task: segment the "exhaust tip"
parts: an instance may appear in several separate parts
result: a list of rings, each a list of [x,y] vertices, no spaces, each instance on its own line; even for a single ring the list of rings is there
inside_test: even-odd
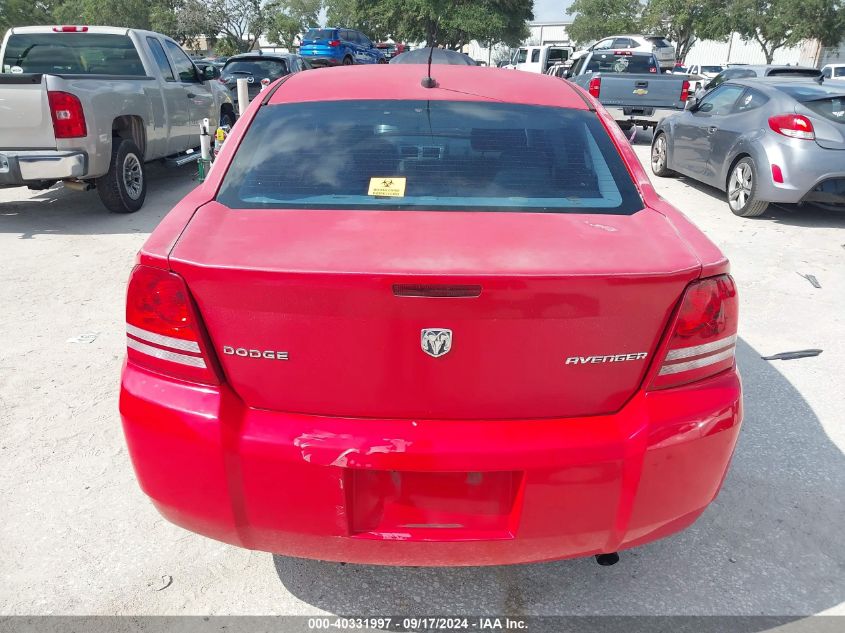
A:
[[[611,566],[616,564],[619,560],[619,554],[616,552],[611,553],[599,554],[595,556],[596,562],[601,566]]]

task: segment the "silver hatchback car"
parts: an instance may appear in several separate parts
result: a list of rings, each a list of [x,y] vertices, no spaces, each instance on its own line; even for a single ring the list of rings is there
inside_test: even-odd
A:
[[[665,177],[677,172],[726,191],[730,208],[737,216],[752,217],[762,215],[770,202],[792,203],[813,202],[830,208],[845,209],[845,87],[815,80],[772,78],[728,80],[683,111],[665,118],[656,128],[651,149],[651,166],[655,175]]]

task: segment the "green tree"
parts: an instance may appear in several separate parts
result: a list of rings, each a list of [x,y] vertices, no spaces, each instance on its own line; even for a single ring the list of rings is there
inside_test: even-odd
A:
[[[732,0],[728,14],[735,29],[747,41],[756,41],[762,49],[768,63],[772,62],[775,52],[782,48],[796,45],[808,38],[817,39],[824,45],[834,45],[839,43],[845,33],[845,18],[843,18],[843,5],[841,0]]]
[[[68,24],[90,24],[147,29],[151,28],[151,3],[147,0],[66,0],[55,9],[54,16],[57,22]]]
[[[429,45],[458,49],[472,40],[502,42],[509,44],[517,44],[528,35],[526,22],[533,18],[531,0],[341,0],[341,5],[337,9],[332,5],[338,0],[328,0],[328,15],[338,17],[349,16],[359,24],[364,24],[363,30],[376,39],[388,35],[397,40],[414,41],[424,41]]]
[[[270,42],[290,49],[297,45],[297,37],[310,26],[317,24],[321,7],[321,0],[272,0],[267,6],[267,24],[266,35]]]
[[[727,14],[726,0],[650,0],[643,12],[639,27],[643,31],[667,36],[676,46],[676,58],[683,60],[695,42],[700,39],[721,39],[727,37],[732,30]]]
[[[570,37],[574,42],[583,43],[600,39],[609,35],[624,33],[634,33],[638,31],[643,6],[639,1],[623,0],[575,0],[566,11],[570,15],[577,14],[569,30]]]
[[[55,2],[51,0],[0,0],[0,35],[8,29],[16,26],[50,24],[55,22],[53,15]]]

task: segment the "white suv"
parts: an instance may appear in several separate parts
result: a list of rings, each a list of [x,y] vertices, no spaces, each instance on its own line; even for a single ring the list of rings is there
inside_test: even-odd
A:
[[[662,70],[671,70],[675,63],[675,48],[666,38],[659,36],[631,35],[615,35],[600,40],[586,49],[579,51],[573,55],[574,60],[592,50],[627,50],[649,52],[653,52],[657,58]]]

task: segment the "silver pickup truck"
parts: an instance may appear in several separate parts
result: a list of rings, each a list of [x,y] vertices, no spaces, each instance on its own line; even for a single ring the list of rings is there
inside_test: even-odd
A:
[[[218,80],[219,70],[209,65],[200,71],[175,41],[157,33],[127,28],[72,26],[17,27],[7,31],[0,50],[0,187],[26,186],[42,190],[62,180],[67,187],[83,190],[96,188],[104,205],[111,211],[126,213],[140,209],[146,196],[145,162],[168,157],[177,165],[197,159],[200,121],[207,117],[213,126],[233,123],[235,115],[230,93]]]
[[[579,58],[568,72],[564,73],[564,77],[579,85],[600,101],[624,130],[636,125],[654,128],[665,116],[685,109],[690,86],[687,76],[660,73],[659,62],[652,53],[626,50],[614,51],[593,51]]]

